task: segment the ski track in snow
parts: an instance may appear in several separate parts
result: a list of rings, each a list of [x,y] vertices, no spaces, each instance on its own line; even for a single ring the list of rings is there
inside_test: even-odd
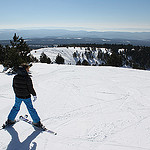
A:
[[[33,77],[33,83],[38,95],[38,100],[34,104],[35,107],[41,118],[44,125],[48,128],[58,133],[58,136],[51,135],[45,132],[34,131],[33,127],[20,121],[11,128],[0,131],[0,149],[5,150],[25,150],[29,149],[36,150],[47,150],[51,149],[56,150],[100,150],[98,149],[107,150],[150,150],[150,103],[149,99],[150,95],[149,91],[150,79],[149,81],[150,71],[143,71],[111,67],[94,67],[72,66],[58,65],[34,64],[31,70]],[[8,76],[0,73],[0,82],[2,83],[0,89],[0,100],[3,105],[0,110],[2,117],[0,121],[1,125],[4,122],[14,102],[14,97],[11,85],[13,76]],[[18,115],[29,114],[28,113],[24,105],[22,104],[21,109]]]

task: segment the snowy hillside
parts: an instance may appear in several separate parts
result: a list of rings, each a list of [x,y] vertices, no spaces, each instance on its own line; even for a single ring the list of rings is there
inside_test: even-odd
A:
[[[38,98],[34,105],[41,118],[43,124],[48,128],[58,133],[57,136],[52,135],[45,132],[41,133],[33,129],[33,127],[21,121],[6,130],[0,130],[0,150],[26,150],[30,149],[35,150],[101,150],[150,150],[150,94],[149,90],[150,86],[150,72],[137,70],[111,67],[88,67],[71,65],[51,65],[38,63],[32,65],[31,70],[33,76],[32,78]],[[6,119],[8,114],[14,103],[14,94],[12,88],[12,75],[6,75],[2,73],[0,75],[0,104],[1,102],[0,112],[1,116],[0,123],[1,125]],[[20,115],[28,114],[24,104],[22,104],[21,109],[17,117]],[[3,69],[0,66],[0,71]]]
[[[82,47],[83,48],[77,47],[67,47],[69,48],[63,47],[56,47],[54,48],[43,48],[35,50],[34,50],[30,53],[35,57],[39,59],[41,55],[42,51],[43,52],[53,61],[51,62],[55,62],[56,57],[59,53],[65,60],[65,64],[70,64],[75,65],[80,59],[81,61],[82,62],[85,58],[92,66],[92,64],[96,64],[96,62],[99,64],[103,63],[101,61],[97,59],[98,51],[98,47],[96,51],[93,51],[91,55],[94,57],[91,59],[87,59],[86,54],[85,56],[85,51],[90,52],[86,49],[88,48]],[[77,57],[78,58],[74,58],[73,55],[74,51],[76,53]],[[102,51],[105,52],[105,48],[101,48]]]
[[[54,48],[44,48],[36,50],[34,50],[30,53],[32,54],[39,59],[41,55],[42,51],[43,52],[52,60],[53,63],[55,61],[56,57],[58,54],[58,53],[62,55],[63,56],[65,60],[65,64],[71,63],[72,64],[76,64],[74,59],[73,58],[73,52],[75,52],[75,49],[73,47],[68,49],[65,47],[57,48],[58,47]],[[80,50],[79,47],[78,50]]]

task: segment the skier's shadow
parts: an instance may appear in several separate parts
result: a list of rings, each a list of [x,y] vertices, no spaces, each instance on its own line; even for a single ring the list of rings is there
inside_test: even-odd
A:
[[[20,142],[17,131],[12,127],[11,128],[9,127],[5,129],[7,130],[5,131],[9,131],[8,132],[11,136],[12,138],[6,150],[36,150],[37,144],[36,142],[32,142],[41,132],[40,130],[36,130],[32,132],[32,134],[27,137],[23,142]],[[33,147],[30,147],[31,141],[33,145],[31,146]]]

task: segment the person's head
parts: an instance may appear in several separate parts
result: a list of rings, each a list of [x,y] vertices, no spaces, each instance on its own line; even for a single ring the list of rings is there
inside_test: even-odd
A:
[[[32,65],[33,64],[28,64],[24,63],[21,65],[28,73],[30,68]]]

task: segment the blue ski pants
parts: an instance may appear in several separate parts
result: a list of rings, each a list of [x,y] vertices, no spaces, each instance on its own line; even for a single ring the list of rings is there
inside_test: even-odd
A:
[[[34,123],[36,123],[40,121],[40,119],[36,111],[33,107],[32,103],[31,98],[24,99],[16,97],[15,99],[15,103],[8,116],[8,119],[11,120],[15,120],[15,118],[17,115],[20,109],[20,108],[22,101],[24,102],[32,119]]]

